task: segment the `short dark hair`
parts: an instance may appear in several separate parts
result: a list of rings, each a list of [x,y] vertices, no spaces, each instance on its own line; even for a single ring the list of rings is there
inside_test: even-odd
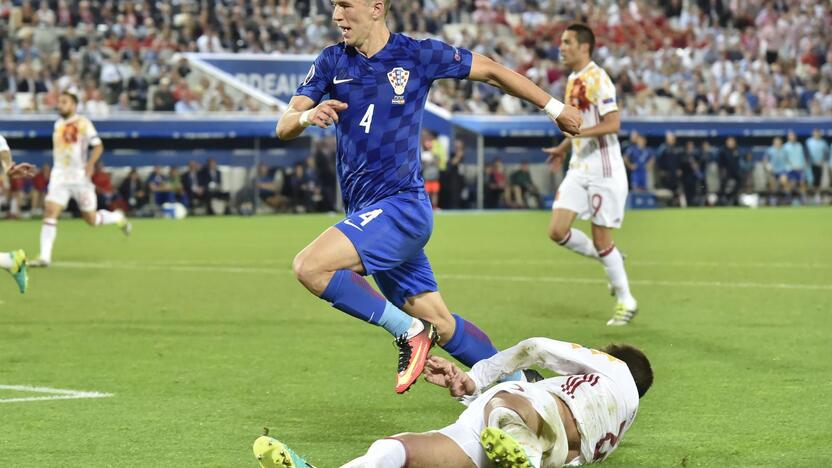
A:
[[[600,350],[626,363],[631,374],[636,384],[640,399],[646,393],[653,383],[653,372],[649,361],[643,352],[631,345],[627,344],[611,344]]]
[[[573,23],[567,27],[567,30],[575,32],[576,37],[579,44],[589,44],[589,53],[590,57],[593,54],[595,46],[595,36],[591,28],[585,24],[581,23]]]
[[[63,95],[70,97],[76,105],[79,103],[79,99],[77,95],[69,91],[64,91],[60,94]]]

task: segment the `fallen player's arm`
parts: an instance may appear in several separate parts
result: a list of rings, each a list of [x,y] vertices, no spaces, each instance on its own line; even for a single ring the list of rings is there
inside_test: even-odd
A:
[[[602,370],[610,361],[616,359],[599,351],[583,347],[576,344],[554,340],[547,338],[530,338],[475,364],[468,373],[476,386],[476,393],[479,393],[500,379],[510,375],[519,370],[537,366],[554,372],[561,375],[585,374]]]
[[[500,89],[506,93],[524,100],[544,110],[551,119],[556,122],[560,129],[566,133],[574,135],[579,133],[582,120],[580,112],[571,106],[565,105],[550,95],[526,77],[482,55],[474,53],[471,68],[468,79],[487,83]]]

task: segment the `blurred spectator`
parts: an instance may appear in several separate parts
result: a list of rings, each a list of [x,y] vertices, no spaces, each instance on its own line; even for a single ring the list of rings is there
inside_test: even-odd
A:
[[[465,179],[462,170],[462,165],[465,154],[464,140],[458,139],[454,140],[454,147],[453,152],[449,160],[444,174],[440,173],[440,204],[443,208],[456,209],[462,208],[462,196],[465,185]]]
[[[160,166],[155,166],[147,179],[147,187],[152,197],[153,202],[156,207],[160,207],[165,203],[169,203],[175,201],[174,196],[168,175],[164,174]]]
[[[335,203],[337,179],[334,165],[336,149],[336,141],[334,136],[318,139],[313,145],[313,155],[318,179],[321,187],[322,205],[322,210],[327,211],[333,211]]]
[[[510,175],[509,200],[509,205],[513,207],[522,208],[530,208],[539,209],[541,205],[541,200],[539,190],[532,180],[528,161],[523,161],[518,169],[517,169]]]
[[[486,166],[485,195],[484,204],[486,208],[496,208],[505,207],[505,197],[507,189],[507,178],[505,174],[502,162],[500,158],[495,158],[490,164]]]
[[[788,177],[789,173],[789,164],[788,157],[783,147],[783,142],[781,137],[774,138],[772,146],[767,149],[765,155],[767,164],[772,175],[771,190],[773,194],[780,192],[785,202],[785,196],[791,192],[791,188]]]
[[[726,141],[724,147],[719,154],[720,188],[719,196],[722,204],[729,205],[737,205],[738,201],[738,193],[746,187],[746,180],[751,169],[744,168],[743,163],[745,156],[740,150],[734,137],[729,137]]]
[[[782,146],[785,152],[788,160],[788,178],[793,190],[797,189],[802,202],[806,201],[806,184],[807,166],[805,154],[802,144],[797,140],[797,136],[793,131],[789,131],[787,138],[787,142]]]
[[[439,156],[433,152],[434,147],[438,147],[439,143],[433,134],[427,130],[422,130],[421,162],[425,191],[429,197],[432,205],[434,209],[438,208],[439,193],[441,189],[440,182]]]
[[[105,169],[102,161],[98,160],[95,165],[94,171],[91,177],[91,180],[95,188],[97,199],[97,206],[101,208],[112,209],[111,205],[116,194],[112,185],[111,175]]]
[[[178,168],[174,166],[170,166],[168,174],[168,182],[171,192],[173,195],[174,201],[180,203],[186,207],[190,207],[190,202],[181,179]]]
[[[714,206],[718,204],[720,199],[719,194],[721,190],[721,182],[719,165],[720,155],[720,151],[711,145],[709,140],[705,139],[702,143],[701,151],[699,161],[700,170],[702,181],[699,188],[705,190],[700,194],[702,197],[702,202],[708,206]]]
[[[829,166],[832,161],[830,153],[830,146],[822,137],[821,129],[814,129],[811,137],[806,141],[806,145],[811,165],[813,184],[813,190],[816,204],[820,202],[820,191],[822,186],[825,173],[829,170]]]
[[[9,208],[8,219],[16,219],[20,217],[22,208],[24,207],[28,199],[28,193],[31,189],[31,181],[20,176],[9,178]]]
[[[294,212],[304,212],[308,211],[308,206],[305,188],[305,178],[304,167],[302,163],[298,162],[294,166],[288,178],[286,186],[287,188],[287,194]]]
[[[259,194],[259,198],[269,206],[278,211],[282,211],[288,208],[289,203],[287,199],[279,193],[279,188],[276,179],[276,174],[280,171],[274,171],[262,162],[258,167],[256,180],[256,184]]]
[[[222,44],[217,34],[211,26],[207,26],[203,34],[196,41],[198,51],[201,53],[213,53],[224,52]]]
[[[658,170],[658,186],[669,191],[671,199],[674,203],[678,203],[679,187],[679,181],[682,175],[682,170],[681,170],[683,155],[682,149],[678,146],[676,136],[672,132],[668,132],[665,137],[665,142],[657,149],[656,163]]]
[[[209,214],[225,214],[230,197],[227,192],[222,191],[222,175],[214,158],[209,158],[206,165],[198,172],[199,182]]]
[[[693,141],[688,141],[685,146],[685,150],[683,154],[681,166],[681,176],[683,188],[684,198],[680,205],[684,206],[698,206],[702,204],[702,192],[704,179],[700,162],[703,159],[702,154],[697,148]]]
[[[205,204],[206,196],[205,190],[202,185],[200,176],[201,170],[199,164],[194,160],[188,161],[188,168],[180,177],[182,188],[191,208],[204,205]]]
[[[131,212],[135,212],[140,210],[148,203],[148,195],[146,187],[139,174],[135,168],[131,168],[129,174],[122,182],[119,189],[119,193],[128,206]]]
[[[39,215],[43,214],[44,200],[47,192],[51,169],[50,164],[43,164],[39,172],[32,178],[31,207],[32,215]]]
[[[647,141],[645,137],[636,133],[634,137],[635,141],[628,145],[624,152],[624,161],[626,166],[630,173],[630,185],[633,191],[640,192],[648,190],[648,173],[652,173],[655,160],[653,152],[647,145]]]

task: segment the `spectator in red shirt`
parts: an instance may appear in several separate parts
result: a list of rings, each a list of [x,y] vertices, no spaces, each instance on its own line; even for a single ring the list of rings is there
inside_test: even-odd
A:
[[[50,164],[43,164],[40,171],[32,178],[31,205],[32,213],[35,215],[40,215],[43,211],[43,203],[48,187],[51,169]]]
[[[102,162],[98,161],[95,166],[94,172],[91,178],[92,182],[95,187],[98,201],[98,206],[110,209],[115,196],[110,173],[106,172]]]

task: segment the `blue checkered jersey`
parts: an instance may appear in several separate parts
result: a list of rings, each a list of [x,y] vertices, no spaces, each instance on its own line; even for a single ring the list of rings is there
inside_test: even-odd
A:
[[[335,126],[337,141],[337,168],[347,213],[352,213],[398,192],[422,190],[424,184],[420,168],[420,138],[422,118],[429,89],[434,80],[445,78],[463,79],[469,75],[472,61],[472,52],[433,39],[417,40],[401,34],[391,34],[388,42],[381,51],[369,58],[343,43],[328,47],[318,56],[296,94],[306,96],[319,103],[325,95],[348,104],[348,109],[339,113],[339,121]]]

